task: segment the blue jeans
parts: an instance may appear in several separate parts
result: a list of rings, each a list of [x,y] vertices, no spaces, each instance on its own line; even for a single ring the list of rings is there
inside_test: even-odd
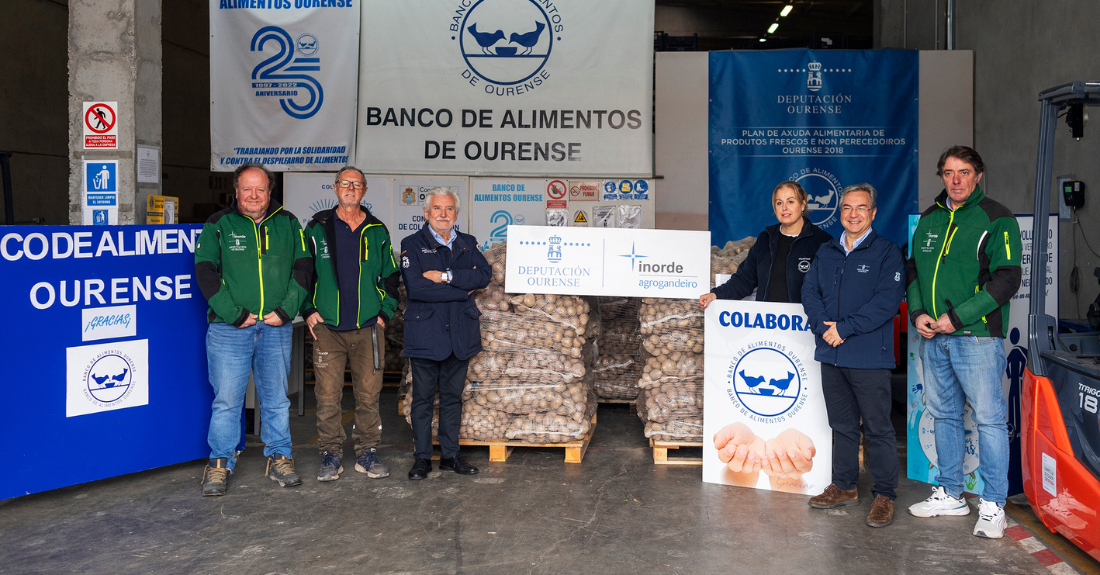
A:
[[[206,339],[209,379],[215,395],[207,440],[211,449],[210,458],[227,458],[230,470],[235,464],[235,452],[241,433],[240,419],[250,373],[256,388],[261,410],[261,438],[265,444],[264,455],[280,454],[290,458],[292,445],[289,428],[288,378],[293,327],[289,322],[276,328],[261,322],[246,328],[239,328],[223,323],[213,323],[209,325]]]
[[[969,401],[973,411],[972,416],[978,432],[979,471],[984,481],[983,499],[1003,505],[1007,496],[1008,480],[1009,444],[1007,426],[1007,403],[1001,382],[1007,365],[1002,337],[957,336],[938,334],[931,339],[923,340],[920,350],[923,366],[926,407],[933,418],[939,474],[936,479],[951,496],[958,497],[964,492],[962,468],[965,447],[963,421],[964,402]]]

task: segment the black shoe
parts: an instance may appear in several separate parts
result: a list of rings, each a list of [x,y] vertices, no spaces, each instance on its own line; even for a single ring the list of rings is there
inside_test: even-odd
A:
[[[408,478],[411,480],[418,480],[425,479],[432,469],[430,459],[426,459],[416,458],[414,464],[408,473]]]
[[[478,473],[478,468],[467,463],[462,456],[461,453],[457,453],[454,458],[440,458],[439,470],[453,471],[456,473],[466,475],[473,475]]]

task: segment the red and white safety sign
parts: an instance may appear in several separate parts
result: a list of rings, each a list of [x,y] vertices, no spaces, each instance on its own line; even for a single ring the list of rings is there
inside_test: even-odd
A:
[[[118,149],[117,135],[118,133],[117,102],[83,102],[83,133],[84,149]]]
[[[599,200],[600,180],[569,180],[568,184],[569,190],[569,201],[595,201]]]
[[[565,198],[567,190],[565,182],[558,180],[552,180],[547,186],[547,195],[549,199],[556,200],[561,200]]]

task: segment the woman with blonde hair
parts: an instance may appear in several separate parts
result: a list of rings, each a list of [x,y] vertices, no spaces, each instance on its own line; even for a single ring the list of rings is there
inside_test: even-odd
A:
[[[772,192],[772,206],[779,223],[767,227],[761,232],[744,261],[728,281],[698,299],[703,308],[716,299],[743,299],[756,291],[756,301],[801,303],[801,288],[805,274],[809,271],[811,262],[819,247],[833,238],[806,219],[807,195],[801,185],[793,181],[783,181]]]

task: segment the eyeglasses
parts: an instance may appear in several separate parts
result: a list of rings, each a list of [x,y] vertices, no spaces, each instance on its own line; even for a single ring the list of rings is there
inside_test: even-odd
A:
[[[364,183],[347,180],[336,180],[336,185],[341,188],[353,188],[357,190],[366,188],[366,186]]]
[[[871,211],[871,208],[865,206],[861,206],[855,207],[847,205],[843,205],[841,208],[841,213],[849,213],[854,210],[860,214],[866,214]]]

